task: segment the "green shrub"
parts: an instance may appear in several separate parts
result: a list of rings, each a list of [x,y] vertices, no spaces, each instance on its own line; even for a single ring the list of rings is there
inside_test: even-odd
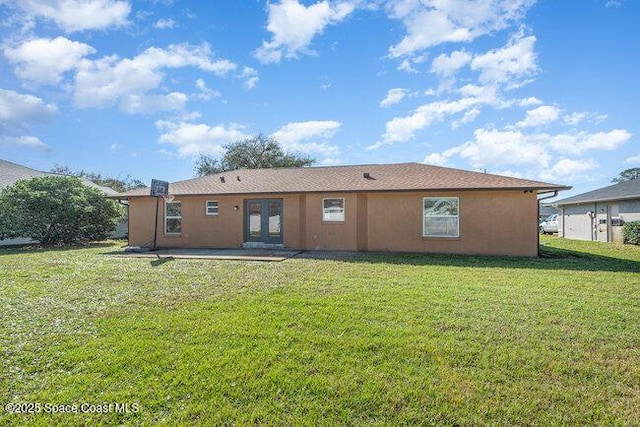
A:
[[[13,186],[6,187],[0,193],[0,238],[28,237],[38,242],[43,246],[51,246],[63,244],[73,244],[78,242],[102,240],[108,237],[110,232],[114,230],[119,216],[117,204],[112,200],[107,199],[99,190],[84,185],[79,178],[73,177],[46,176],[16,182]]]
[[[640,245],[640,221],[631,221],[633,222],[628,222],[624,224],[623,233],[624,238],[624,242],[629,244]]]

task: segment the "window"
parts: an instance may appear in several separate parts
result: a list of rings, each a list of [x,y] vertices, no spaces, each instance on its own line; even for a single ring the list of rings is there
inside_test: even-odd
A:
[[[345,198],[333,198],[331,199],[323,199],[323,221],[345,221]]]
[[[218,201],[206,201],[206,215],[218,215],[219,212]]]
[[[459,198],[455,197],[441,197],[437,198],[423,198],[423,237],[459,237]]]
[[[165,205],[165,234],[181,234],[181,202],[167,202]]]

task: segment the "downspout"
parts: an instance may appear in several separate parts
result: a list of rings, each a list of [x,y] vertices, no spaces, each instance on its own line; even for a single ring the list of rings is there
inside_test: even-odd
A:
[[[558,190],[553,190],[553,194],[539,198],[537,200],[537,216],[539,222],[540,214],[540,202],[544,200],[556,197],[558,194]],[[536,230],[537,238],[537,248],[538,258],[540,255],[540,234],[538,229]]]
[[[130,230],[129,211],[129,206],[128,199],[124,199],[127,201],[125,203],[122,199],[118,199],[118,203],[123,206],[126,207],[127,217],[127,244],[129,247],[130,243]]]

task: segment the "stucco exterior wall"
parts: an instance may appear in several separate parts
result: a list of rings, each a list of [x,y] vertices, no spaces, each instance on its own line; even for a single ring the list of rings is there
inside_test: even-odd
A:
[[[489,192],[468,191],[464,192],[428,192],[369,194],[368,249],[374,251],[400,251],[467,254],[537,256],[537,199],[535,193],[525,193],[521,191],[499,191]],[[424,197],[459,197],[459,237],[423,237],[423,228],[422,205]]]
[[[558,235],[566,238],[580,240],[596,240],[605,242],[610,241],[621,241],[621,227],[610,226],[612,217],[620,217],[626,222],[636,221],[640,220],[640,200],[622,200],[620,201],[596,202],[561,206],[561,219],[562,229]],[[592,211],[595,217],[593,219],[587,214]],[[604,225],[601,221],[605,221]]]
[[[164,233],[164,202],[160,200],[158,215],[157,247],[223,248],[240,246],[244,241],[244,199],[277,198],[283,200],[283,242],[286,247],[311,250],[357,250],[531,256],[537,255],[537,194],[520,191],[460,191],[450,192],[315,193],[308,194],[214,196],[180,196],[173,200],[182,202],[182,232],[178,235],[169,235]],[[460,236],[455,238],[423,237],[423,197],[459,197],[459,212]],[[153,242],[153,228],[156,198],[148,197],[130,198],[130,245],[151,246]],[[324,198],[345,198],[345,220],[334,222],[323,221],[323,202]],[[218,200],[219,210],[218,216],[205,215],[206,200]]]
[[[561,223],[559,232],[559,236],[571,239],[582,240],[593,240],[594,238],[593,227],[596,219],[591,219],[588,213],[597,211],[596,203],[587,203],[589,204],[577,205],[563,206],[561,210]]]

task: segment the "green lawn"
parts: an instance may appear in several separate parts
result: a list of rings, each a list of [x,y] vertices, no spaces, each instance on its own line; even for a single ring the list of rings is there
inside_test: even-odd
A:
[[[293,259],[278,263],[194,260],[155,261],[113,257],[116,243],[80,249],[52,250],[0,250],[0,404],[25,402],[43,405],[37,414],[10,414],[0,407],[0,424],[218,424],[222,423],[315,424],[640,424],[640,247],[580,242],[544,236],[542,258],[502,258],[425,255],[372,254],[349,260]],[[109,413],[51,414],[52,404],[117,404],[129,403],[128,414],[107,406]]]

